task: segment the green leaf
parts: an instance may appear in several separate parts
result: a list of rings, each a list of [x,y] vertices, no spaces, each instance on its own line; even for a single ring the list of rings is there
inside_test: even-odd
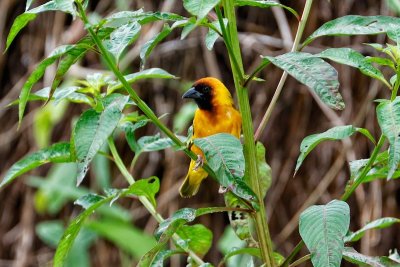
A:
[[[368,57],[364,58],[368,61],[366,62],[375,63],[381,66],[385,66],[389,67],[393,70],[396,71],[394,62],[389,59],[380,57],[373,57],[368,56]]]
[[[12,181],[19,176],[37,167],[50,162],[56,163],[67,162],[72,162],[70,151],[70,147],[69,143],[56,143],[49,147],[38,151],[26,156],[22,159],[12,165],[8,171],[0,184],[0,188],[4,186]]]
[[[117,62],[119,62],[120,57],[125,48],[134,42],[138,37],[140,33],[141,27],[140,23],[133,21],[135,22],[130,22],[119,27],[114,31],[110,34],[110,39],[105,41],[105,46],[108,51],[113,55]]]
[[[228,259],[234,256],[242,254],[248,254],[250,255],[261,259],[261,253],[259,248],[252,248],[248,247],[242,248],[233,247],[224,257],[221,261],[218,266],[224,266],[225,262],[227,262]]]
[[[399,263],[387,257],[373,257],[361,254],[351,247],[345,247],[343,253],[343,258],[347,261],[351,263],[353,263],[359,266],[374,267],[398,267]]]
[[[176,145],[175,144],[169,137],[161,138],[159,133],[157,134],[153,136],[144,136],[140,138],[139,139],[137,143],[138,147],[138,151],[137,149],[135,153],[150,152],[163,150],[167,148],[173,147]],[[182,136],[177,136],[182,140],[180,141],[184,141],[186,138]]]
[[[307,86],[314,91],[325,104],[334,109],[342,110],[345,106],[342,97],[338,91],[339,85],[337,71],[330,65],[321,59],[310,54],[301,52],[290,52],[276,57],[264,56],[264,60],[270,61],[271,63],[287,72],[296,79]]]
[[[112,196],[106,198],[93,194],[89,194],[77,200],[76,203],[78,203],[84,207],[86,207],[86,210],[76,217],[69,225],[65,231],[58,245],[54,256],[53,263],[53,267],[60,267],[64,266],[64,262],[76,238],[86,219],[98,208],[112,199]]]
[[[391,87],[384,77],[380,70],[374,67],[367,58],[366,58],[360,53],[350,48],[330,48],[320,53],[315,55],[316,56],[322,58],[329,59],[338,63],[350,66],[358,69],[367,76],[371,77],[380,81],[390,88]]]
[[[388,174],[387,179],[391,179],[393,175],[397,169],[400,161],[400,97],[396,97],[394,101],[384,100],[378,105],[376,110],[377,114],[378,122],[383,133],[388,139],[390,144],[389,155],[389,170]]]
[[[252,246],[257,246],[257,243],[252,234],[251,226],[251,222],[252,218],[248,213],[240,211],[229,211],[228,216],[231,226],[235,233],[240,239],[245,241],[247,245]],[[236,208],[241,208],[245,209],[249,207],[243,202],[243,201],[232,193],[228,191],[224,196],[225,203],[227,207]]]
[[[141,67],[143,70],[146,60],[150,54],[157,44],[161,42],[164,39],[172,32],[172,28],[170,28],[168,24],[165,24],[161,32],[156,35],[151,39],[145,43],[142,47],[140,51]]]
[[[300,154],[298,158],[296,163],[295,172],[297,172],[304,160],[307,156],[317,145],[323,141],[330,140],[341,140],[350,136],[357,132],[361,133],[371,140],[371,141],[375,143],[374,139],[366,129],[355,127],[351,125],[344,126],[340,126],[334,127],[322,133],[310,135],[304,138],[300,146]]]
[[[376,229],[381,229],[389,227],[394,224],[399,223],[400,223],[400,219],[388,217],[384,217],[386,218],[381,218],[373,221],[367,224],[359,230],[355,232],[348,233],[344,239],[345,242],[354,242],[360,240],[364,235],[367,230]]]
[[[301,237],[311,253],[311,260],[314,267],[335,267],[339,266],[342,259],[342,254],[344,247],[344,243],[343,239],[349,229],[350,219],[350,210],[349,206],[345,201],[334,200],[325,205],[319,205],[311,206],[301,213],[299,221],[299,229]]]
[[[58,10],[64,12],[69,13],[75,17],[76,13],[74,6],[74,0],[53,0],[47,2],[44,4],[32,9],[25,12],[17,17],[14,21],[7,38],[5,51],[7,51],[9,47],[19,32],[31,21],[36,18],[37,14],[48,11],[54,11]],[[33,1],[28,1],[26,7],[27,10],[32,2]]]
[[[196,20],[195,18],[191,18],[184,24],[181,35],[181,40],[185,39],[189,33],[190,33],[196,28],[198,24],[197,25]],[[176,27],[176,24],[175,25]]]
[[[161,223],[155,233],[156,238],[158,239],[158,243],[148,252],[141,258],[137,266],[140,267],[146,267],[151,265],[157,255],[163,248],[168,241],[177,230],[183,225],[188,222],[193,221],[196,217],[196,210],[189,208],[184,208],[176,212],[169,218]]]
[[[261,183],[260,182],[261,188],[261,198],[265,198],[267,192],[271,185],[272,181],[272,177],[271,168],[266,161],[265,154],[266,156],[266,150],[264,146],[261,142],[257,142],[256,145],[257,169],[258,167],[258,178],[260,179]]]
[[[224,133],[213,135],[203,138],[194,139],[194,144],[200,148],[206,157],[207,163],[214,172],[217,180],[221,185],[229,189],[238,196],[251,201],[255,200],[256,196],[252,190],[247,186],[243,180],[245,164],[242,145],[238,139],[232,135]]]
[[[178,21],[186,19],[184,17],[174,13],[166,12],[144,12],[143,9],[132,11],[123,11],[117,12],[113,14],[105,19],[104,24],[108,27],[117,28],[124,24],[131,22],[135,22],[136,21],[142,25],[152,22],[163,20],[161,21]]]
[[[183,5],[186,10],[193,15],[197,17],[197,21],[199,21],[206,17],[209,12],[221,1],[219,0],[183,0]]]
[[[181,226],[177,231],[178,236],[186,241],[189,249],[201,257],[202,257],[208,252],[212,245],[213,235],[211,231],[208,228],[201,224],[189,225],[191,226],[185,225]]]
[[[326,23],[319,28],[305,40],[303,46],[307,45],[318,37],[327,36],[360,35],[372,35],[384,33],[389,33],[388,36],[396,41],[397,35],[395,29],[400,26],[400,20],[399,18],[384,16],[370,16],[348,15],[333,20]]]
[[[160,183],[158,178],[154,176],[153,176],[146,179],[141,179],[137,181],[129,187],[127,193],[132,194],[139,196],[145,196],[152,204],[155,209],[157,204],[156,201],[155,196],[158,192],[160,187]]]
[[[78,169],[77,183],[79,186],[88,170],[88,165],[117,126],[122,116],[122,111],[128,100],[128,96],[116,95],[110,95],[105,99],[113,99],[113,101],[107,105],[101,113],[96,112],[94,109],[90,109],[82,114],[76,124],[73,135],[74,139],[74,145],[77,157]]]
[[[47,67],[51,65],[59,58],[70,51],[75,48],[75,45],[65,45],[56,48],[49,56],[36,66],[35,70],[31,74],[23,86],[19,98],[19,124],[21,123],[29,96],[32,88],[44,74]]]
[[[160,68],[150,68],[141,71],[124,76],[128,83],[134,83],[139,80],[146,79],[177,79],[177,77]],[[107,90],[107,94],[109,94],[113,92],[118,89],[123,88],[123,85],[118,81],[110,83],[110,84]]]
[[[130,254],[135,259],[139,259],[149,250],[156,244],[154,237],[150,236],[139,229],[133,227],[131,223],[126,222],[122,222],[118,220],[102,219],[104,220],[92,221],[85,224],[91,230],[113,243],[120,247],[124,251]]]
[[[280,7],[285,9],[292,13],[299,21],[300,18],[297,12],[293,9],[289,7],[274,1],[264,0],[235,0],[235,5],[240,6],[251,6],[263,8],[276,7]]]
[[[212,27],[209,27],[208,33],[207,33],[205,38],[205,42],[207,49],[211,51],[216,41],[220,36],[220,33],[222,33],[221,26],[219,22],[220,21],[215,21],[211,23],[212,26],[220,32],[216,32]],[[229,21],[225,18],[223,19],[225,27],[227,26],[228,22]]]
[[[181,250],[163,250],[158,253],[154,259],[150,267],[161,267],[165,266],[164,261],[173,255],[182,253],[183,255],[185,252]]]
[[[135,131],[140,128],[146,125],[148,121],[147,119],[143,119],[133,123],[129,121],[125,122],[121,125],[121,127],[124,131],[126,136],[126,140],[127,140],[129,146],[133,152],[137,153],[139,152],[139,148],[135,135]]]
[[[18,34],[30,21],[34,20],[37,16],[36,14],[32,13],[24,13],[20,15],[14,20],[14,21],[9,33],[7,37],[6,46],[5,52],[6,51],[7,51],[13,41]]]
[[[300,234],[311,254],[311,260],[314,267],[336,267],[340,265],[344,248],[344,243],[343,239],[349,229],[350,217],[350,210],[348,204],[342,201],[334,200],[326,205],[315,205],[308,208],[300,214],[299,227]]]
[[[65,266],[73,266],[88,267],[90,266],[89,249],[96,237],[94,233],[84,228],[78,235],[75,242],[71,248],[70,252],[67,256],[65,260]],[[36,225],[36,233],[39,238],[47,245],[52,248],[56,248],[58,243],[62,236],[64,231],[63,222],[58,220],[56,221],[43,221]]]

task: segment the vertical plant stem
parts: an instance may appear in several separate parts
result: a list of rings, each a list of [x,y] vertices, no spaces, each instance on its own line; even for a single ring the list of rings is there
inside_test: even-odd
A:
[[[246,176],[251,187],[258,196],[260,209],[254,214],[255,226],[260,246],[261,253],[266,267],[273,267],[274,265],[272,244],[269,232],[263,198],[261,196],[261,187],[259,183],[256,161],[256,155],[255,142],[253,136],[254,131],[253,130],[252,119],[247,89],[242,86],[244,74],[242,61],[236,24],[236,20],[235,9],[233,0],[223,0],[222,3],[224,10],[225,16],[228,20],[228,26],[227,31],[223,30],[225,43],[230,46],[229,55],[232,66],[236,66],[233,69],[233,76],[237,95],[239,103],[239,107],[242,117],[242,124],[244,139],[244,154],[246,162]],[[224,29],[223,22],[220,29]]]
[[[112,155],[117,166],[121,173],[128,182],[131,185],[135,183],[135,180],[129,172],[125,166],[115,146],[113,138],[109,136],[108,140],[108,144]],[[144,196],[138,196],[139,200],[152,216],[156,219],[159,224],[164,221],[163,217],[159,214],[149,200]],[[184,248],[185,252],[187,252],[190,257],[199,265],[204,264],[203,260],[197,256],[194,252],[187,248]],[[174,234],[172,237],[178,244],[184,242],[179,236],[178,234]]]
[[[265,113],[259,126],[256,131],[254,138],[256,140],[260,139],[261,134],[265,128],[272,113],[272,112],[276,105],[278,99],[282,91],[284,85],[286,81],[288,74],[286,71],[284,71],[278,84],[277,88],[274,93],[273,97]],[[302,15],[294,41],[291,51],[292,52],[298,51],[300,41],[302,37],[305,27],[311,8],[313,0],[307,0]]]

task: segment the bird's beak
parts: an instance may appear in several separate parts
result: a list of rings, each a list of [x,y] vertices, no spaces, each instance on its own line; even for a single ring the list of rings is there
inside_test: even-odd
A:
[[[188,90],[188,91],[183,94],[182,98],[187,98],[198,99],[202,98],[203,95],[199,92],[193,87]]]

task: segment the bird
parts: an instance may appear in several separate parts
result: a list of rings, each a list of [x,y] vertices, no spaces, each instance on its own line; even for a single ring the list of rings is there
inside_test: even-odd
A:
[[[191,140],[198,138],[202,138],[221,133],[227,133],[239,138],[241,133],[242,119],[239,111],[235,108],[233,100],[230,92],[222,82],[216,78],[210,77],[206,77],[196,81],[189,90],[184,93],[182,99],[193,99],[196,103],[198,107],[195,112],[193,122],[193,134]],[[204,155],[200,148],[199,148],[191,142],[190,150],[198,156],[197,160],[191,160],[187,174],[180,188],[180,195],[185,198],[194,196],[198,192],[201,182],[209,175],[202,167],[204,160]]]

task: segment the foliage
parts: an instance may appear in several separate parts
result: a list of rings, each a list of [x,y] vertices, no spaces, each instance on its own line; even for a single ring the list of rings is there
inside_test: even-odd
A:
[[[183,5],[189,17],[167,12],[124,11],[115,13],[94,23],[89,21],[87,14],[88,1],[76,0],[52,0],[30,9],[34,1],[28,0],[25,12],[15,19],[6,41],[6,51],[23,28],[41,13],[49,11],[64,12],[83,22],[88,35],[75,43],[60,46],[38,64],[22,86],[19,98],[9,105],[19,104],[19,124],[30,101],[41,101],[49,105],[69,102],[84,105],[86,109],[79,117],[74,125],[69,142],[55,143],[28,155],[15,163],[8,171],[0,184],[0,189],[27,172],[47,163],[64,163],[50,172],[48,178],[30,177],[28,184],[39,189],[34,197],[37,212],[55,214],[70,200],[85,209],[64,228],[59,222],[43,222],[35,229],[43,241],[55,248],[54,266],[88,266],[88,249],[97,236],[109,240],[138,262],[138,266],[162,266],[171,255],[184,254],[192,266],[212,266],[202,260],[213,245],[213,233],[202,224],[192,224],[198,217],[217,212],[227,212],[234,233],[243,241],[240,246],[226,249],[220,265],[244,254],[250,255],[250,263],[261,261],[265,267],[296,265],[293,260],[303,242],[286,258],[273,251],[264,205],[264,199],[271,184],[271,169],[265,159],[265,147],[254,138],[247,86],[252,80],[259,80],[256,75],[270,63],[284,71],[283,82],[288,74],[306,86],[329,108],[341,110],[346,107],[339,90],[338,72],[325,59],[356,68],[363,74],[380,82],[391,91],[391,98],[378,100],[376,115],[382,134],[377,143],[368,130],[350,125],[333,127],[322,133],[306,136],[301,144],[295,173],[310,152],[322,141],[344,139],[358,132],[373,142],[374,148],[369,159],[356,160],[350,163],[351,176],[340,200],[333,200],[325,205],[311,206],[301,213],[299,224],[300,234],[311,254],[301,259],[306,260],[310,258],[313,266],[340,266],[342,259],[356,264],[370,266],[395,266],[398,256],[372,257],[360,254],[351,247],[345,247],[345,242],[355,242],[362,238],[367,230],[384,228],[400,222],[397,218],[379,218],[354,232],[349,232],[350,208],[346,202],[359,185],[383,178],[400,178],[399,164],[400,160],[400,99],[397,95],[400,84],[400,19],[386,16],[346,16],[327,22],[313,33],[299,46],[310,10],[312,1],[307,0],[291,52],[275,56],[263,55],[261,64],[249,75],[245,74],[237,30],[235,8],[246,6],[252,8],[282,7],[298,18],[297,11],[274,1],[248,0],[183,0]],[[135,82],[148,79],[178,79],[174,75],[160,68],[145,69],[147,60],[159,44],[177,29],[181,29],[181,40],[198,27],[206,27],[205,46],[211,50],[219,36],[223,40],[229,57],[243,123],[243,142],[229,134],[223,133],[192,140],[204,153],[206,160],[202,167],[221,187],[227,207],[184,208],[177,211],[168,219],[164,219],[157,211],[156,195],[160,188],[160,179],[154,176],[146,179],[135,180],[121,159],[114,143],[115,133],[124,132],[126,142],[134,154],[130,169],[134,169],[136,161],[141,154],[171,148],[182,151],[194,161],[198,157],[184,144],[188,137],[175,135],[139,96],[134,88]],[[329,36],[375,35],[385,33],[391,42],[386,44],[367,44],[385,55],[380,57],[367,57],[352,48],[330,48],[317,54],[298,51],[318,38]],[[113,75],[96,73],[74,82],[74,86],[64,86],[63,80],[68,70],[91,50],[98,53]],[[160,224],[152,238],[133,226],[128,212],[115,203],[126,196],[139,201]],[[125,52],[139,37],[143,28],[156,21],[163,23],[162,29],[142,45],[139,54],[141,62],[139,71],[125,74],[119,67]],[[111,158],[129,184],[123,188],[110,188],[110,172],[107,158]],[[44,75],[47,68],[56,63],[56,74],[50,86],[32,93],[35,85]],[[96,180],[102,192],[93,192],[81,184],[90,167],[94,165]],[[50,130],[57,120],[55,114],[43,113],[37,123]],[[153,123],[161,132],[151,136],[137,136],[137,129]],[[177,128],[184,127],[192,117],[180,113],[176,118]],[[50,140],[49,136],[37,131],[38,144],[43,145]],[[393,76],[388,80],[379,68],[388,66]],[[385,151],[380,153],[387,138],[390,147]],[[272,101],[266,113],[274,108],[276,102]],[[262,131],[266,125],[262,123],[257,132]],[[73,186],[75,178],[79,187]],[[169,241],[175,245],[167,248]],[[275,94],[280,95],[279,85]],[[217,18],[209,14],[215,11]]]

